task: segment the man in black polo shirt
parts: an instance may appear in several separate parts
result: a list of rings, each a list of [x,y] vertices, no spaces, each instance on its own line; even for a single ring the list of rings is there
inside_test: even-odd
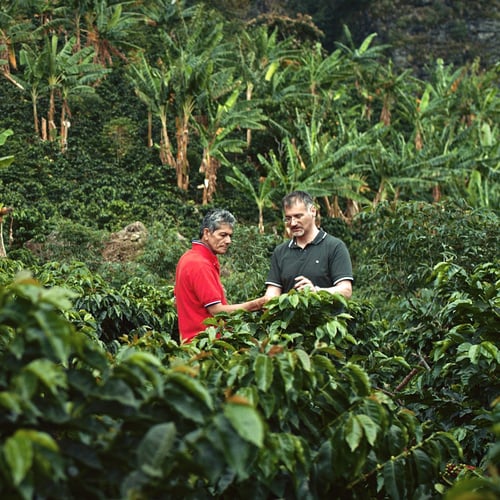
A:
[[[343,241],[327,233],[316,226],[316,217],[317,211],[311,196],[306,191],[295,191],[283,197],[282,204],[284,215],[284,220],[293,238],[289,241],[282,243],[274,250],[271,260],[271,266],[266,282],[267,287],[266,298],[271,298],[287,292],[292,289],[301,290],[308,287],[317,291],[324,290],[333,293],[338,293],[347,298],[351,298],[353,277],[351,260],[347,247]]]

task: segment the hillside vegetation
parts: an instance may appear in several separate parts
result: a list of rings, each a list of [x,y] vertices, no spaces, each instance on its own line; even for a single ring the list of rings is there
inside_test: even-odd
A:
[[[231,16],[217,5],[167,0],[66,2],[38,0],[0,7],[0,372],[0,496],[8,498],[346,498],[496,498],[500,493],[498,478],[500,407],[498,323],[500,314],[499,223],[499,135],[498,65],[476,59],[459,66],[439,57],[429,59],[424,76],[398,64],[374,32],[361,37],[346,25],[331,49],[310,17],[279,14]],[[217,316],[193,344],[179,345],[172,289],[176,262],[196,235],[203,212],[214,205],[230,209],[239,219],[231,252],[221,259],[223,282],[231,303],[261,295],[272,249],[285,237],[279,200],[293,189],[306,189],[317,199],[322,228],[346,241],[354,261],[354,297],[348,301],[322,293],[290,293],[272,300],[264,312]],[[122,228],[142,228],[135,247],[112,252]]]

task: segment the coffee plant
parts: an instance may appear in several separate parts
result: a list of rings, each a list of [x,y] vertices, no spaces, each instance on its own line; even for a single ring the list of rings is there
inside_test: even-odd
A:
[[[11,498],[47,497],[55,490],[62,499],[89,496],[97,498],[153,497],[288,498],[360,498],[381,495],[391,498],[419,498],[434,495],[447,462],[461,460],[461,448],[451,432],[426,427],[409,408],[373,386],[366,368],[350,360],[350,347],[359,341],[350,334],[351,312],[340,297],[332,315],[331,297],[321,293],[290,294],[273,300],[265,313],[242,313],[229,317],[219,316],[191,345],[183,346],[158,333],[124,332],[119,348],[113,355],[91,330],[93,322],[71,306],[79,294],[56,286],[46,287],[28,275],[20,274],[13,282],[2,286],[0,300],[1,345],[0,404],[3,408],[0,447],[0,493]]]

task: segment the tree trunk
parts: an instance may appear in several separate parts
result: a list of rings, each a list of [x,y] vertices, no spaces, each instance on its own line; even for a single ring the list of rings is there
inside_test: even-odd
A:
[[[50,92],[49,106],[48,117],[48,122],[49,132],[48,137],[50,142],[54,141],[57,133],[54,119],[55,113],[55,90],[53,87]]]
[[[349,223],[360,211],[360,207],[358,202],[349,198],[347,198],[346,203],[345,218]]]
[[[337,195],[335,195],[333,201],[333,217],[340,218],[344,219],[345,218],[343,213],[340,207],[339,203],[339,199]]]
[[[253,85],[250,81],[247,85],[246,94],[246,99],[247,101],[251,101],[253,92]],[[247,129],[246,134],[247,147],[250,147],[252,138],[252,131],[251,129]]]
[[[378,205],[382,199],[384,194],[385,186],[385,181],[383,178],[381,181],[375,197],[374,198],[372,204],[374,207]]]
[[[338,197],[336,194],[333,198],[333,202],[330,202],[330,201],[326,195],[324,198],[325,204],[327,208],[327,213],[328,217],[344,218],[344,214],[340,208],[338,201]]]
[[[76,53],[80,51],[81,47],[81,32],[80,23],[81,17],[78,13],[75,18],[75,40],[74,53]]]
[[[7,255],[4,243],[3,232],[3,217],[8,214],[9,214],[13,211],[13,207],[1,207],[0,210],[0,258],[5,258],[8,256]]]
[[[438,203],[441,199],[441,192],[439,184],[435,184],[437,185],[434,185],[432,191],[433,201],[434,203]]]
[[[390,102],[389,95],[385,93],[383,100],[383,105],[380,116],[380,121],[386,126],[390,126],[391,124],[391,119]]]
[[[42,118],[41,123],[41,139],[44,141],[48,140],[47,139],[47,120],[44,118]]]
[[[33,113],[34,125],[35,132],[37,136],[40,136],[39,123],[38,116],[37,101],[37,97],[34,95],[32,95],[32,109]]]
[[[417,151],[421,151],[423,148],[423,138],[421,132],[419,128],[418,127],[416,132],[415,139],[415,147]]]
[[[7,256],[4,243],[3,234],[3,222],[0,222],[0,258],[6,258]]]
[[[147,142],[148,147],[153,147],[152,130],[152,113],[151,109],[148,109],[148,119],[147,117],[148,123],[147,127],[148,131],[148,135]]]
[[[220,166],[220,162],[215,158],[212,157],[208,149],[204,147],[202,162],[199,170],[201,173],[205,173],[205,176],[203,188],[203,195],[202,204],[205,205],[212,201],[213,195],[215,194],[216,190],[217,172]]]
[[[327,211],[327,215],[330,217],[331,217],[332,209],[330,202],[327,196],[324,196],[324,200],[326,207]]]
[[[61,113],[60,130],[60,134],[61,152],[65,152],[67,149],[67,144],[68,130],[70,126],[70,122],[66,119],[66,115],[69,115],[69,108],[67,102],[68,101],[64,101],[62,105]]]
[[[14,80],[10,75],[9,70],[7,65],[6,65],[2,68],[1,72],[8,81],[12,83],[18,88],[22,90],[25,90],[24,87]]]
[[[181,190],[187,191],[189,187],[189,164],[187,154],[187,149],[189,141],[189,131],[188,126],[189,118],[188,114],[181,117],[176,117],[176,129],[177,151],[176,165],[177,185]]]
[[[172,168],[176,168],[176,162],[174,157],[172,153],[172,149],[170,139],[168,134],[166,114],[162,114],[160,117],[162,126],[161,130],[160,153],[160,159],[162,164],[166,164]]]
[[[263,213],[263,209],[262,206],[259,206],[259,219],[258,226],[259,232],[260,234],[264,234],[265,230],[264,225]]]

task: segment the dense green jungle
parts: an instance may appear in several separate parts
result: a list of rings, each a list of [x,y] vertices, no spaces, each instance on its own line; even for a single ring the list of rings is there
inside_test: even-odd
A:
[[[488,35],[470,42],[465,38],[470,26],[495,26],[479,8],[488,2],[399,2],[399,19],[391,2],[232,1],[116,0],[0,2],[0,497],[11,499],[392,499],[492,500],[500,497],[500,346],[499,189],[500,144],[499,65]],[[230,252],[221,258],[221,276],[229,301],[235,303],[262,295],[272,249],[286,238],[279,201],[292,189],[308,190],[317,202],[322,228],[347,242],[356,276],[351,300],[321,292],[291,292],[271,300],[263,311],[217,315],[191,344],[179,344],[173,289],[176,262],[197,235],[203,213],[214,206],[230,209],[238,219]],[[418,37],[424,20],[437,30],[447,17],[452,34],[433,43]]]

